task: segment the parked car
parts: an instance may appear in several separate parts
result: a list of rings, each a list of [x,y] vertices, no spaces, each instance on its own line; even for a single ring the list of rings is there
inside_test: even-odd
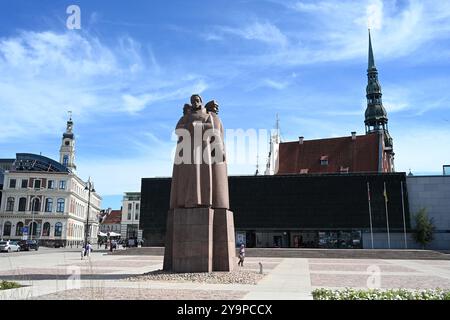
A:
[[[20,247],[18,243],[15,241],[8,240],[6,241],[0,241],[0,251],[8,252],[15,251],[17,252],[20,251]]]
[[[39,245],[37,241],[35,240],[22,240],[20,241],[19,242],[20,250],[23,251],[28,251],[33,249],[37,251],[39,249]]]

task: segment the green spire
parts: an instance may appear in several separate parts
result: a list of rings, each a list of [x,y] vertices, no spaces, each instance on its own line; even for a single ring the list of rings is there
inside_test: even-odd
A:
[[[371,41],[370,28],[369,31],[369,47],[368,70],[372,69],[376,69],[374,59],[372,45]]]

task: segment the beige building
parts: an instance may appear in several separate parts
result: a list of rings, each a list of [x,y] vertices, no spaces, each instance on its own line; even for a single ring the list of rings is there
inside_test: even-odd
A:
[[[98,217],[101,205],[101,197],[92,189],[93,184],[89,181],[85,182],[75,174],[75,138],[72,131],[73,123],[71,119],[67,122],[67,129],[63,136],[60,152],[60,163],[41,155],[18,153],[12,167],[3,172],[3,187],[0,206],[0,239],[34,239],[39,241],[41,245],[52,246],[77,245],[84,241],[86,228],[88,224],[88,237],[92,244],[97,241],[98,225]]]

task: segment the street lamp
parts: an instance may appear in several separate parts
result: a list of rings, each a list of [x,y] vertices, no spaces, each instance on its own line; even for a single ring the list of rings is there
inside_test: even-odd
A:
[[[86,182],[85,190],[88,191],[88,201],[87,214],[86,221],[85,236],[85,240],[84,245],[86,246],[88,242],[89,228],[89,224],[90,206],[90,202],[91,192],[95,192],[94,186],[89,177],[87,184]]]
[[[33,230],[34,232],[36,228],[35,227],[34,217],[35,213],[35,201],[39,199],[37,195],[38,191],[40,191],[40,188],[31,188],[27,188],[35,193],[32,197],[31,200],[32,211],[31,209],[32,219],[32,221],[30,231],[30,240],[33,240]]]

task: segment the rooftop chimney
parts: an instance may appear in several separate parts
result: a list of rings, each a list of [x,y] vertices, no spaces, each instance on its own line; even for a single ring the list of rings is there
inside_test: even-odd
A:
[[[356,132],[354,131],[355,132],[351,132],[352,136],[352,140],[356,140]]]
[[[302,136],[300,136],[299,139],[299,144],[303,144],[304,137]]]

